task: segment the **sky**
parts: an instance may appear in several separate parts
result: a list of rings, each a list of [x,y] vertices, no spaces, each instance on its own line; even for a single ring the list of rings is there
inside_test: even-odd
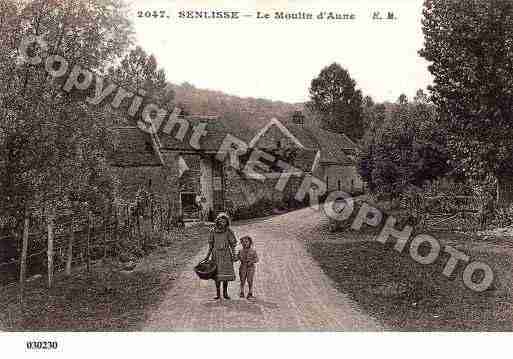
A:
[[[199,88],[205,88],[243,97],[252,97],[296,103],[306,101],[311,80],[327,65],[337,62],[347,69],[365,96],[369,95],[376,101],[395,101],[402,92],[411,98],[419,88],[426,88],[432,81],[427,69],[428,63],[416,53],[423,45],[423,36],[421,28],[422,10],[422,0],[246,0],[226,0],[222,1],[204,0],[130,0],[131,16],[135,27],[137,44],[156,56],[160,66],[165,69],[168,80],[174,83],[188,82]],[[183,19],[178,16],[179,10],[216,11],[228,10],[240,11],[242,15],[252,15],[238,19]],[[273,20],[275,11],[312,13],[314,20]],[[319,20],[315,17],[321,12],[354,13],[356,20]],[[384,15],[392,11],[397,19],[392,21],[372,21],[372,15],[376,10]],[[165,11],[165,18],[138,18],[138,11]],[[271,19],[256,19],[257,12],[270,13]]]

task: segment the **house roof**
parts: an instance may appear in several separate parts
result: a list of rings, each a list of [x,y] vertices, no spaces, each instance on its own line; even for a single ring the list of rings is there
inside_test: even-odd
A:
[[[311,150],[320,151],[320,162],[327,163],[350,165],[355,163],[356,159],[355,155],[359,152],[358,146],[345,135],[324,130],[318,127],[299,125],[291,122],[283,123],[276,119],[272,119],[254,136],[250,143],[255,146],[261,137],[265,135],[272,126],[277,126],[284,136],[291,138],[298,143],[298,147]]]
[[[356,156],[359,151],[359,147],[344,134],[335,133],[314,127],[305,127],[305,130],[315,139],[321,152],[321,156],[320,161],[324,163],[334,163],[347,165],[356,164]]]
[[[355,155],[359,152],[358,146],[345,135],[331,132],[312,126],[301,126],[291,122],[283,123],[276,119],[272,119],[256,133],[248,131],[248,128],[241,128],[240,123],[221,118],[209,117],[191,116],[183,119],[186,127],[183,139],[177,138],[181,127],[177,124],[166,132],[165,122],[154,137],[142,131],[136,126],[114,128],[115,138],[115,150],[109,155],[110,163],[115,166],[150,166],[162,164],[161,150],[195,152],[199,150],[191,146],[191,140],[196,126],[204,123],[206,134],[199,139],[200,150],[216,152],[220,149],[224,139],[229,134],[246,142],[251,146],[258,142],[258,138],[262,136],[274,125],[278,127],[282,133],[298,145],[296,156],[293,166],[305,171],[311,171],[316,162],[349,165],[356,163]]]
[[[183,119],[184,123],[187,129],[183,138],[178,137],[181,125],[177,124],[167,132],[164,124],[158,131],[158,137],[160,141],[161,148],[168,150],[191,151],[196,151],[198,150],[191,145],[191,139],[194,133],[194,128],[200,124],[204,124],[206,133],[199,140],[200,149],[203,151],[217,151],[221,146],[223,141],[227,134],[237,135],[232,132],[226,120],[211,117],[207,118],[201,117],[188,117]]]
[[[154,166],[158,166],[162,164],[152,144],[152,139],[150,135],[140,130],[138,127],[132,126],[128,127],[119,127],[111,129],[112,150],[107,152],[107,159],[112,166],[119,167]]]

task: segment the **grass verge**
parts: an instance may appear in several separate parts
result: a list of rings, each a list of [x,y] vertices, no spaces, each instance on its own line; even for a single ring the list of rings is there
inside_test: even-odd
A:
[[[471,259],[484,261],[490,265],[495,275],[495,280],[491,289],[481,293],[476,293],[466,288],[462,282],[463,265],[459,265],[451,278],[441,275],[449,256],[442,254],[438,260],[431,265],[422,265],[413,261],[409,255],[408,244],[402,255],[393,249],[394,240],[384,245],[372,240],[373,236],[350,231],[328,234],[326,228],[318,228],[305,237],[305,244],[309,252],[325,272],[335,283],[338,290],[346,294],[363,310],[383,323],[385,327],[392,330],[409,331],[511,331],[513,326],[511,274],[513,251],[511,247],[503,244],[499,245],[480,242],[452,233],[438,233],[433,235],[443,244],[448,244],[469,255]]]
[[[157,307],[165,293],[173,290],[174,282],[189,260],[193,258],[206,243],[208,227],[200,225],[169,233],[161,241],[161,245],[140,261],[134,270],[129,272],[119,271],[112,262],[98,261],[89,274],[84,268],[74,268],[75,273],[66,278],[61,272],[56,276],[54,288],[48,289],[43,279],[27,283],[23,311],[18,300],[18,290],[16,286],[0,289],[0,327],[6,331],[131,331],[140,330],[151,310]]]

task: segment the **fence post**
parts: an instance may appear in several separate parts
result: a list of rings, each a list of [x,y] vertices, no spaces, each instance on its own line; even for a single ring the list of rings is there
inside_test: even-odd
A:
[[[159,208],[158,206],[159,210],[160,217],[159,226],[159,231],[162,232],[164,228],[163,223],[163,209],[161,205],[161,203],[159,203]]]
[[[115,237],[116,247],[119,240],[120,235],[119,234],[119,226],[120,228],[119,221],[120,223],[119,218],[118,212],[119,208],[116,206],[115,214],[115,218],[114,222],[115,226],[114,230],[115,232]]]
[[[26,276],[27,256],[28,249],[29,229],[30,222],[28,214],[28,210],[29,209],[25,208],[24,217],[24,222],[22,240],[22,249],[20,265],[20,275],[19,279],[20,289],[20,300],[23,306],[23,299]]]
[[[104,260],[107,256],[107,223],[108,219],[107,216],[107,212],[106,208],[104,208],[103,217],[103,234],[104,252]]]
[[[154,229],[154,223],[155,225],[154,216],[154,210],[153,201],[153,197],[154,196],[150,195],[150,214],[151,232],[149,233],[153,233]]]
[[[127,208],[127,235],[128,241],[131,241],[131,220],[130,205],[128,205]]]
[[[54,217],[50,214],[47,219],[47,224],[48,246],[47,252],[48,264],[47,269],[48,273],[48,287],[51,288],[53,283],[54,265]]]
[[[86,268],[87,266],[87,272],[90,272],[90,247],[91,237],[91,233],[92,219],[91,212],[88,208],[87,214],[88,212],[87,231],[87,238],[86,249],[87,263]]]
[[[70,230],[69,241],[67,249],[67,257],[65,273],[68,276],[72,275],[71,274],[71,269],[73,252],[74,232],[73,223],[73,219],[72,222],[70,226]]]
[[[144,220],[142,216],[138,214],[137,215],[137,235],[139,236],[139,240],[141,247],[141,249],[144,245],[144,237],[142,234],[141,227],[142,223],[140,223]]]

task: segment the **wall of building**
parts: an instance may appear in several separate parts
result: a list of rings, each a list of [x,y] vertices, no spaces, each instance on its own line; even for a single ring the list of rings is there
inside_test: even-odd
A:
[[[355,166],[327,165],[321,165],[321,170],[318,178],[321,179],[326,183],[328,191],[335,191],[340,190],[349,193],[358,192],[363,190],[363,181]]]
[[[300,207],[301,205],[294,199],[303,179],[302,177],[291,176],[283,191],[278,191],[275,187],[279,178],[269,178],[262,181],[255,179],[249,179],[229,166],[225,166],[225,171],[226,205],[228,211],[233,212],[255,207],[256,204],[265,202],[269,205],[269,209],[284,207]],[[255,213],[255,217],[263,215],[265,213]]]

